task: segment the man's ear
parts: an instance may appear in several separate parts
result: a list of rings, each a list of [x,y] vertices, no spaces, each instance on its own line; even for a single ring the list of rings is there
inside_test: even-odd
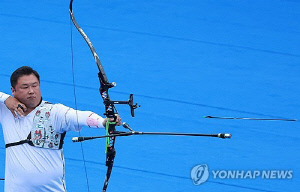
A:
[[[15,96],[16,89],[12,87],[11,88],[13,97],[14,96]]]

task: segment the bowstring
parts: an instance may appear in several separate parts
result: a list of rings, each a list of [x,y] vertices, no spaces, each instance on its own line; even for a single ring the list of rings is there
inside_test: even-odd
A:
[[[71,41],[71,61],[72,71],[73,89],[74,99],[77,122],[78,127],[79,125],[79,123],[77,109],[78,109],[77,104],[76,90],[75,81],[74,64],[74,60],[73,43],[73,32],[72,28],[73,28],[71,17],[70,19],[70,23]],[[81,149],[83,161],[85,172],[86,181],[88,192],[90,192],[89,186],[89,182],[88,177],[86,164],[85,157],[84,153],[83,146],[82,142],[80,142]],[[81,137],[81,131],[78,132],[79,137]]]

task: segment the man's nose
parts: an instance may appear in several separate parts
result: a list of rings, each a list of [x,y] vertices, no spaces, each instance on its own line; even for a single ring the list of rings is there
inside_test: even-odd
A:
[[[31,86],[29,86],[29,92],[30,94],[34,93],[34,92]]]

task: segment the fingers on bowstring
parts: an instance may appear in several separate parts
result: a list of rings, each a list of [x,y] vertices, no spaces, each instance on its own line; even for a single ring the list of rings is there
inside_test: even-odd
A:
[[[19,116],[24,117],[25,115],[25,113],[24,113],[27,109],[25,105],[20,103],[19,103],[15,109],[13,110],[14,112],[13,113],[16,118],[15,114],[17,113]]]
[[[18,108],[22,109],[23,112],[26,112],[27,110],[26,106],[24,104],[20,103],[18,104]]]

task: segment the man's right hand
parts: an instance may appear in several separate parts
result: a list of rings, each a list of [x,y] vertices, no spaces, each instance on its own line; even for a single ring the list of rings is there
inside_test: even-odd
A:
[[[4,103],[5,103],[6,107],[10,110],[15,118],[17,117],[16,112],[19,116],[24,117],[25,115],[25,111],[27,111],[27,109],[25,105],[15,98],[10,96],[10,97],[7,98]]]

